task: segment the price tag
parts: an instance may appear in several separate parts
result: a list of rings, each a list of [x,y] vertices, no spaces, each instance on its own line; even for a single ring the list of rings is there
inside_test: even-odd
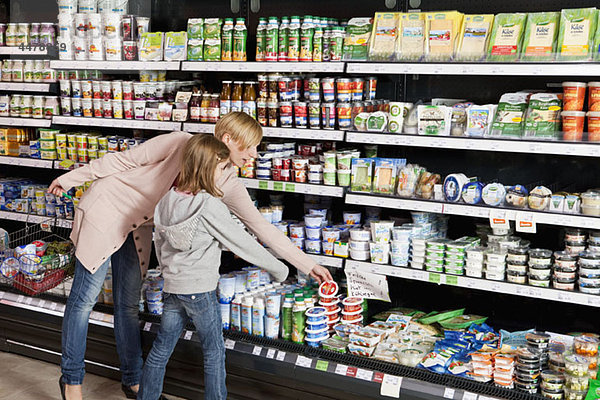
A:
[[[189,341],[190,340],[191,340],[193,333],[193,331],[187,330],[186,331],[184,335],[184,339]]]
[[[312,359],[306,357],[301,355],[298,355],[296,362],[296,366],[298,366],[306,368],[310,368],[312,363]]]
[[[75,163],[74,161],[67,159],[65,159],[59,163],[59,166],[65,169],[68,169],[72,167]]]
[[[25,299],[25,304],[27,305],[31,305],[31,304],[33,300],[33,298],[31,297],[29,297]]]
[[[440,284],[441,279],[441,275],[437,273],[429,273],[429,282],[434,283]]]
[[[444,394],[443,397],[448,399],[452,399],[454,398],[455,390],[452,388],[445,388]]]
[[[43,300],[40,300],[37,306],[41,308],[43,308],[45,304],[45,300],[41,299]],[[1,295],[0,297],[1,299]]]
[[[150,331],[151,329],[152,323],[150,322],[146,322],[143,329],[145,331]]]
[[[274,349],[268,349],[266,356],[266,358],[271,359],[273,359],[275,356],[276,350]]]
[[[277,360],[282,362],[285,361],[286,352],[280,351],[279,351],[276,358]]]
[[[296,191],[295,186],[295,184],[291,184],[289,183],[285,185],[285,191],[288,192],[292,192],[292,193]]]
[[[347,374],[348,366],[341,364],[337,364],[335,371],[336,374],[345,376]]]
[[[268,190],[268,182],[266,181],[259,180],[258,187],[260,189],[264,190]]]
[[[262,347],[258,346],[254,346],[252,353],[252,354],[256,356],[260,356],[262,349]]]
[[[462,400],[477,400],[478,396],[477,394],[465,391],[463,395]]]
[[[385,374],[381,386],[380,391],[380,395],[383,396],[398,398],[400,397],[400,391],[403,377],[394,376],[396,375]]]
[[[17,299],[18,304],[19,303],[22,303],[24,299],[24,296],[23,295],[19,295]]]
[[[315,368],[320,371],[326,372],[328,368],[329,362],[322,360],[318,360],[316,364]]]
[[[283,191],[283,183],[281,182],[273,182],[273,190],[278,191]]]
[[[357,369],[356,377],[359,379],[367,381],[371,381],[373,376],[373,371],[362,369],[358,368],[360,369]]]
[[[376,372],[374,373],[373,382],[379,383],[381,383],[383,382],[384,374],[381,372]]]
[[[352,377],[356,377],[357,372],[357,368],[352,366],[349,366],[347,369],[346,376]]]
[[[0,292],[0,300],[4,298],[5,293],[4,292]]]
[[[58,304],[56,302],[52,302],[50,306],[50,310],[52,310],[52,311],[56,310]]]
[[[447,275],[445,280],[447,285],[452,285],[456,286],[458,284],[458,280],[457,276],[449,275]]]
[[[506,216],[506,212],[503,210],[490,210],[489,213],[490,226],[493,228],[502,229],[510,229],[509,222]]]
[[[533,213],[525,212],[516,212],[516,231],[526,233],[536,233],[536,224]]]
[[[225,348],[231,350],[233,350],[235,346],[235,341],[234,341],[230,339],[225,339]]]

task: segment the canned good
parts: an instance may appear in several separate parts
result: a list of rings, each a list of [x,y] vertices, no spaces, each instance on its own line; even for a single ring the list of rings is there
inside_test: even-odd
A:
[[[280,125],[282,127],[292,127],[293,117],[292,118],[293,112],[292,103],[288,101],[283,101],[279,103],[279,107]]]
[[[309,124],[311,129],[320,129],[321,123],[321,103],[317,102],[310,102],[308,108]]]
[[[335,101],[335,79],[333,78],[323,78],[321,82],[322,82],[322,84],[323,98],[325,102],[331,102]]]
[[[291,85],[292,79],[289,77],[281,77],[278,84],[280,101],[291,101],[293,98],[293,94],[291,89]]]
[[[308,84],[308,99],[312,102],[316,102],[320,101],[320,88],[321,82],[320,78],[310,78],[307,80]]]
[[[377,78],[375,77],[369,77],[365,78],[365,99],[370,100],[374,100],[376,96]]]
[[[361,78],[353,78],[352,81],[351,85],[352,101],[362,101],[363,99],[364,90],[365,84],[365,80]]]
[[[323,129],[335,129],[336,109],[334,103],[322,103],[321,108],[321,114],[323,125]]]

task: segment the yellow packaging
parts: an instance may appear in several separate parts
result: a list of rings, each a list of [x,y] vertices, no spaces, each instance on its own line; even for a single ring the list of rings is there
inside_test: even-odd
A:
[[[67,135],[65,134],[56,134],[56,144],[57,148],[66,148],[67,146]]]
[[[393,61],[398,33],[399,19],[401,13],[385,12],[378,12],[375,14],[371,37],[371,42],[369,52],[369,59],[373,61]]]
[[[39,142],[40,146],[40,150],[48,150],[53,151],[51,150],[56,150],[56,141],[52,139],[40,139]]]
[[[426,56],[428,61],[446,61],[450,60],[454,57],[455,47],[457,43],[457,39],[462,24],[463,14],[457,11],[447,11],[443,12],[432,12],[426,14]]]
[[[398,36],[396,46],[396,59],[404,61],[418,61],[425,55],[425,37],[426,13],[403,13],[400,15]]]
[[[456,60],[471,61],[478,61],[485,57],[493,24],[494,18],[494,14],[485,14],[481,15],[465,15],[463,21],[458,40],[456,55]]]
[[[54,160],[57,158],[57,154],[56,150],[42,150],[40,151],[41,157],[42,159],[47,160]]]

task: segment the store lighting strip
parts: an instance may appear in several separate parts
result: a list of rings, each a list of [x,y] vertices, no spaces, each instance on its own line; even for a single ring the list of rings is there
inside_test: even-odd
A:
[[[158,130],[165,131],[181,131],[182,122],[161,121],[133,120],[109,118],[76,117],[58,116],[54,116],[52,120],[53,124],[62,125],[88,126],[95,127],[105,127],[116,128],[137,129]]]
[[[331,186],[312,184],[308,184],[292,182],[287,182],[267,180],[243,178],[240,178],[245,186],[246,188],[255,189],[277,191],[314,195],[336,197],[343,197],[344,193],[344,188],[339,186]]]

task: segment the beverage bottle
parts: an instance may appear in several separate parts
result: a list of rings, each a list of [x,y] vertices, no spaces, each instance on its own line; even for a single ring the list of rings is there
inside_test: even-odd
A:
[[[253,328],[252,323],[252,316],[253,296],[245,296],[242,298],[241,311],[241,332],[251,334],[253,333],[252,328]]]
[[[252,333],[257,336],[264,336],[264,327],[265,307],[264,298],[260,296],[255,296],[254,299],[252,311]]]
[[[241,331],[241,296],[237,293],[232,300],[231,305],[231,318],[230,329],[234,331]]]
[[[324,31],[323,35],[322,44],[322,61],[329,61],[331,60],[330,51],[330,42],[332,33],[332,29],[329,25]]]
[[[265,57],[266,61],[277,61],[278,57],[278,47],[279,43],[278,39],[279,35],[279,28],[278,21],[277,17],[269,17],[269,22],[267,27],[266,36],[266,55]]]
[[[290,21],[288,17],[284,16],[281,21],[282,21],[279,30],[279,38],[278,57],[278,61],[282,62],[288,61],[289,36]]]
[[[222,30],[222,36],[221,40],[222,45],[221,50],[221,61],[232,61],[233,48],[234,36],[233,38],[234,32],[233,34],[234,29],[233,18],[226,18]]]
[[[283,340],[291,340],[292,336],[292,325],[293,314],[294,298],[293,294],[290,293],[285,295],[284,300],[282,307],[281,332],[282,331],[281,335]]]
[[[313,51],[313,47],[314,27],[313,22],[311,16],[305,16],[301,27],[300,50],[299,60],[302,61],[308,62],[312,61]]]
[[[288,40],[289,45],[288,50],[288,61],[298,61],[300,52],[300,28],[301,28],[299,16],[291,16],[291,22],[289,27]]]
[[[266,53],[266,39],[267,21],[265,17],[261,17],[258,24],[256,38],[257,42],[256,53],[256,61],[265,61]]]
[[[209,121],[208,112],[210,105],[210,94],[206,93],[201,96],[203,97],[202,98],[200,108],[200,121],[204,123],[208,123]]]
[[[234,28],[233,39],[233,61],[247,61],[247,54],[246,50],[247,40],[247,29],[245,25],[245,18],[236,18],[236,24]]]
[[[190,102],[190,120],[193,121],[200,122],[200,118],[201,98],[201,94],[199,93],[194,93]]]
[[[243,98],[243,107],[242,111],[247,114],[256,119],[256,91],[255,87],[256,83],[249,81],[245,83]]]
[[[301,296],[296,298],[296,300],[292,309],[293,318],[292,319],[292,340],[293,342],[302,344],[304,342],[305,332],[305,314],[306,308],[303,296]]]
[[[231,112],[241,112],[243,108],[243,81],[234,81],[232,92],[231,101]]]
[[[220,118],[227,114],[231,111],[232,86],[232,81],[223,81],[222,91],[220,97]]]
[[[323,29],[319,26],[315,28],[313,40],[313,53],[312,60],[315,62],[319,62],[323,61]]]
[[[211,94],[210,99],[208,111],[208,122],[211,123],[217,123],[219,118],[220,110],[220,103],[219,99],[220,95],[218,94]]]

